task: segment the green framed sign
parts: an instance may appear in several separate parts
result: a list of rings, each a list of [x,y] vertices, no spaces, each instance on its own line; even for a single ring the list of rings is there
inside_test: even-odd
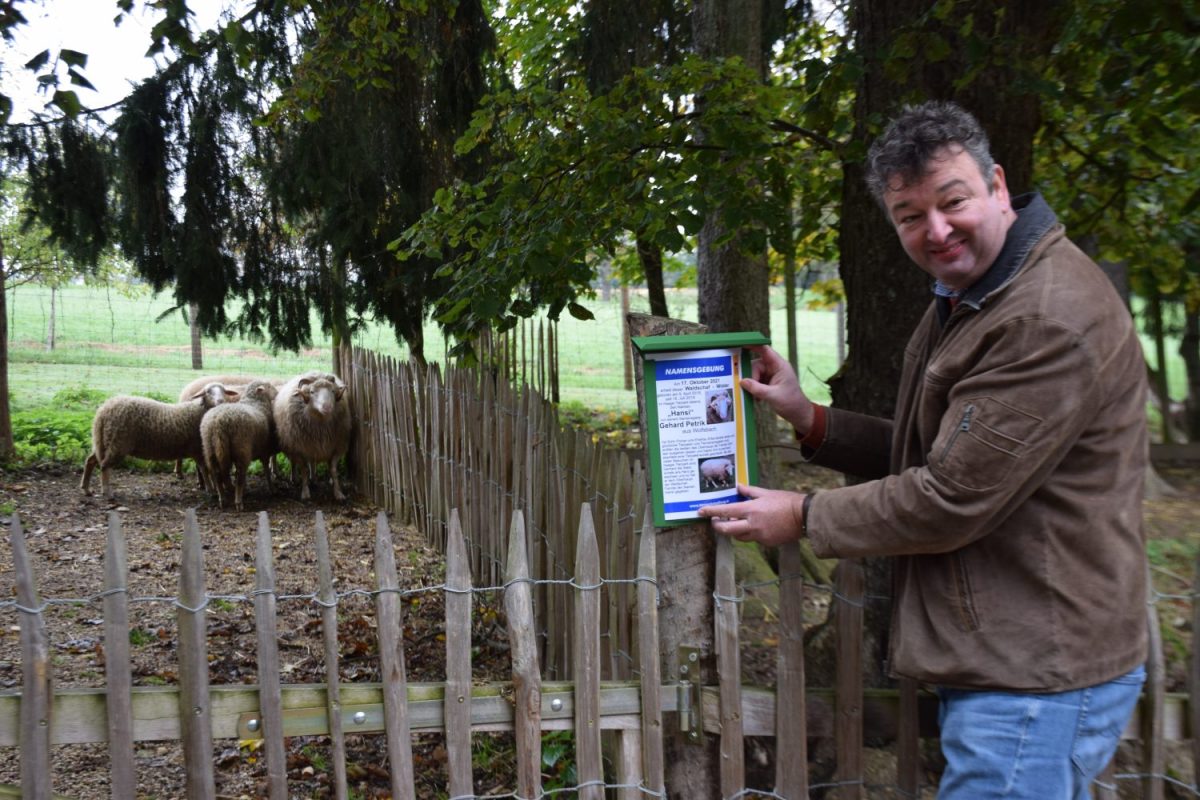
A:
[[[769,344],[770,339],[757,331],[673,336],[633,337],[633,343],[642,355],[647,432],[646,449],[652,489],[652,505],[656,527],[688,524],[699,519],[699,507],[741,501],[736,485],[757,483],[757,466],[753,399],[741,389],[741,378],[751,376],[751,359],[746,347]]]

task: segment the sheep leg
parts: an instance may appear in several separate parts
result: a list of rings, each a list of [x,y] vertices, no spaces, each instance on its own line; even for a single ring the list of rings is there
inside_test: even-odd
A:
[[[312,465],[305,462],[299,471],[301,484],[301,491],[300,500],[306,500],[311,499],[310,489]]]
[[[100,463],[101,473],[101,478],[102,494],[105,499],[112,500],[114,495],[110,480],[111,476],[111,467],[106,463]]]
[[[86,460],[80,487],[83,494],[90,495],[89,484],[93,472],[98,463],[98,458],[93,451]]]
[[[201,489],[206,492],[211,492],[210,487],[212,482],[208,471],[203,464],[203,456],[199,459],[195,459],[195,463]]]
[[[234,505],[236,510],[240,512],[244,510],[244,503],[243,503],[246,485],[246,476],[248,469],[248,465],[237,463],[234,468],[236,475],[236,486],[234,492]]]
[[[329,461],[329,468],[334,498],[338,501],[345,501],[346,497],[340,488],[338,477],[337,459]]]
[[[183,475],[183,459],[175,459],[174,466],[174,474],[177,479],[182,479]]]

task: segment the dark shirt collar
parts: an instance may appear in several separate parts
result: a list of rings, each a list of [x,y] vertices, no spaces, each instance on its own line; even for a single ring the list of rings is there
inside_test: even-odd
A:
[[[1012,198],[1012,207],[1018,216],[1007,233],[1004,245],[990,268],[978,281],[958,294],[961,303],[979,311],[989,295],[1012,279],[1020,268],[1034,246],[1057,222],[1056,216],[1039,192],[1031,192]],[[935,287],[935,292],[938,296],[939,311],[943,312],[943,320],[950,310],[949,298]]]

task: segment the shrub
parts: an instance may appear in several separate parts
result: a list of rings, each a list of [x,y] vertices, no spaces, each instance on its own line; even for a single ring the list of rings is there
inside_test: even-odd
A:
[[[44,408],[36,411],[14,413],[12,420],[13,434],[17,460],[29,464],[52,462],[78,463],[86,458],[91,449],[91,426],[94,410],[48,409]]]

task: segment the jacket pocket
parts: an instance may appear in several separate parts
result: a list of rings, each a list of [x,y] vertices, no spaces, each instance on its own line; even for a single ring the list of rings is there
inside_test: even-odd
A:
[[[941,479],[972,491],[986,491],[994,488],[1006,480],[1040,429],[1041,419],[991,397],[978,397],[959,402],[950,412],[951,425],[944,425],[932,448],[931,467]]]

